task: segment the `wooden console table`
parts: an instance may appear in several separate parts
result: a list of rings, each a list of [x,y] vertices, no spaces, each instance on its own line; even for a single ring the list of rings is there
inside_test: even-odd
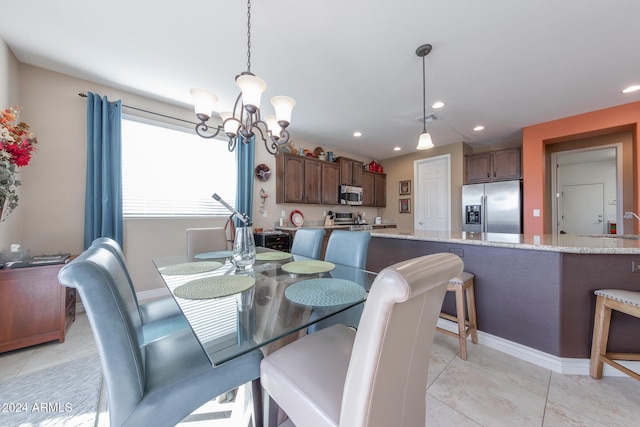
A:
[[[0,269],[0,353],[46,342],[57,340],[61,343],[65,341],[65,333],[70,324],[75,320],[76,302],[76,290],[72,288],[67,288],[59,284],[57,277],[58,273],[64,264],[51,265],[9,269]]]

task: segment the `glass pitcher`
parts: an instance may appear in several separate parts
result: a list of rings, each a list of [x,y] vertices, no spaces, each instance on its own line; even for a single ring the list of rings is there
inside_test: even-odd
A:
[[[255,262],[256,256],[256,250],[252,228],[247,226],[236,228],[236,231],[233,249],[233,258],[237,269],[250,269]]]

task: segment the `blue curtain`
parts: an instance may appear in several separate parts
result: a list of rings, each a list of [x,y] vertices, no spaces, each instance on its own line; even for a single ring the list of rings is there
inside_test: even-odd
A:
[[[106,96],[104,98],[89,92],[87,104],[87,162],[84,247],[88,248],[93,240],[99,237],[109,237],[115,240],[122,246],[123,240],[122,194],[121,171],[121,114],[122,108],[121,101],[109,102]]]
[[[254,159],[255,155],[254,151],[255,141],[255,136],[251,138],[248,144],[244,144],[240,138],[243,138],[238,135],[238,142],[236,148],[237,172],[236,208],[239,213],[245,213],[250,217],[252,223],[253,187]],[[241,226],[245,225],[240,221],[235,218],[235,226]]]

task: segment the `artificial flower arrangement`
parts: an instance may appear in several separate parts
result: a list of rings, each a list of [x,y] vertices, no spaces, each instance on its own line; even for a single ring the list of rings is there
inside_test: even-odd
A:
[[[29,132],[29,126],[23,122],[17,122],[21,108],[15,106],[6,109],[0,112],[0,221],[6,219],[6,216],[18,206],[18,197],[16,191],[21,182],[15,178],[17,167],[27,166],[31,159],[32,152],[34,151],[37,140],[33,134]]]

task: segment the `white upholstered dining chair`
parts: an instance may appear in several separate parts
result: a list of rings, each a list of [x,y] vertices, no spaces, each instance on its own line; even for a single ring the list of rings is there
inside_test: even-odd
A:
[[[189,228],[186,230],[187,252],[187,258],[190,262],[196,260],[195,256],[202,253],[218,251],[225,251],[228,249],[227,234],[225,228],[221,227],[212,227],[210,228]]]
[[[297,427],[412,427],[425,425],[426,413],[425,393],[431,350],[437,322],[449,280],[463,271],[463,261],[449,252],[419,257],[393,265],[381,271],[372,285],[357,332],[343,325],[335,325],[304,337],[265,357],[261,364],[261,380],[264,391],[265,421],[271,427],[276,425],[278,405]]]

